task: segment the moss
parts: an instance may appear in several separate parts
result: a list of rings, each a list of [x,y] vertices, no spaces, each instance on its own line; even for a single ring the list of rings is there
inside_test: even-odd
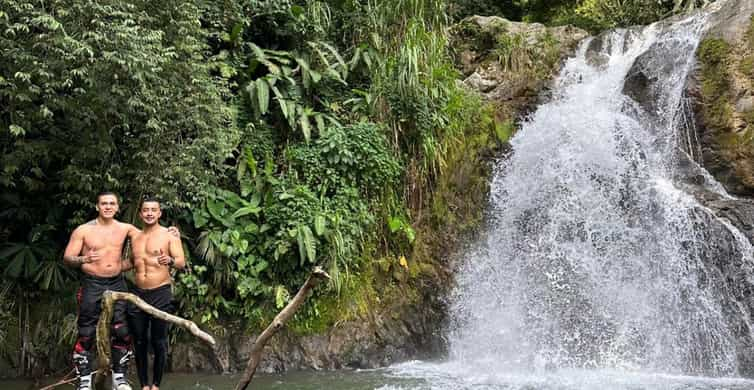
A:
[[[706,126],[712,130],[721,145],[726,144],[726,139],[721,138],[723,133],[729,132],[732,110],[729,93],[731,82],[727,69],[729,61],[730,44],[720,39],[706,39],[699,45],[698,56],[701,69],[703,109],[703,115]]]
[[[452,36],[457,37],[454,46],[460,45],[477,50],[484,51],[489,50],[494,46],[496,29],[491,30],[482,28],[479,24],[470,19],[465,19],[453,27],[453,32]]]
[[[347,321],[370,320],[374,313],[383,311],[385,307],[404,306],[418,302],[419,293],[417,289],[410,281],[421,273],[420,265],[412,261],[408,261],[408,270],[402,266],[398,258],[388,257],[381,257],[368,262],[361,270],[352,273],[339,293],[333,290],[323,290],[314,297],[310,298],[291,320],[288,326],[294,334],[301,335],[321,334],[332,328],[337,323]]]
[[[742,60],[739,66],[739,71],[744,75],[750,78],[754,78],[754,55],[749,55]]]

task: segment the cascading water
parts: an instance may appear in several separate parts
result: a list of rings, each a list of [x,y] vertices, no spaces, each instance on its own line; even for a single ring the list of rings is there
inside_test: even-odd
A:
[[[529,367],[606,367],[639,368],[662,372],[732,374],[737,370],[735,345],[715,291],[698,285],[704,267],[696,255],[696,234],[689,219],[695,200],[673,186],[672,178],[680,143],[677,127],[682,91],[703,24],[699,17],[661,28],[657,25],[640,31],[618,30],[603,39],[602,52],[590,54],[607,60],[603,66],[593,66],[587,60],[585,43],[577,57],[568,62],[559,79],[556,97],[536,111],[513,140],[513,155],[503,162],[492,186],[495,222],[482,249],[470,256],[458,279],[459,286],[452,311],[456,329],[450,340],[453,359],[477,361],[496,369],[519,369]],[[656,90],[658,112],[649,112],[623,93],[624,78],[635,60],[649,49],[663,51],[666,70],[644,69],[655,78],[663,78]]]
[[[698,149],[683,130],[689,126],[683,94],[686,77],[694,62],[694,54],[705,25],[705,16],[701,14],[672,24],[656,24],[643,29],[620,30],[581,44],[576,56],[567,62],[556,82],[552,99],[535,110],[512,140],[513,154],[499,164],[491,186],[491,226],[457,273],[457,286],[451,305],[452,329],[448,335],[450,358],[446,364],[422,366],[421,370],[442,373],[432,388],[465,388],[470,383],[505,385],[485,388],[517,388],[513,377],[524,375],[527,389],[550,388],[581,388],[681,389],[667,384],[684,380],[654,381],[657,386],[641,387],[642,379],[624,387],[615,380],[609,388],[600,379],[591,387],[583,383],[569,387],[566,379],[545,380],[554,373],[577,370],[587,377],[613,377],[608,372],[631,372],[649,375],[738,376],[737,337],[725,313],[724,296],[714,284],[700,249],[709,233],[696,216],[702,207],[677,179],[680,161],[692,164]],[[641,102],[627,96],[624,83],[639,58],[643,58]],[[752,263],[750,245],[741,234],[732,234],[744,262]],[[725,192],[705,172],[710,191]],[[408,375],[419,366],[408,364],[395,369]],[[739,387],[728,388],[754,388],[751,381]]]

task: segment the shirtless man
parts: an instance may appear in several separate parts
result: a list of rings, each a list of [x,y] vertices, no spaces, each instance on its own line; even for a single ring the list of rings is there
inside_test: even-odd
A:
[[[156,199],[148,198],[141,203],[140,216],[145,228],[132,239],[132,263],[124,266],[135,268],[135,287],[132,292],[157,309],[167,312],[173,312],[170,268],[184,269],[185,259],[180,238],[170,234],[167,229],[158,224],[161,214],[160,203]],[[145,313],[133,305],[128,305],[130,327],[134,338],[137,370],[142,390],[158,390],[167,359],[168,343],[168,323]],[[150,337],[154,356],[153,375],[151,385],[148,378],[148,348],[147,341]]]
[[[127,287],[121,272],[122,264],[122,252],[126,238],[133,238],[139,231],[135,226],[114,219],[119,208],[118,197],[113,192],[103,192],[97,196],[96,208],[98,215],[96,219],[79,226],[73,231],[63,257],[65,263],[70,266],[80,268],[83,272],[82,285],[77,294],[79,306],[78,329],[78,337],[74,348],[73,359],[79,378],[79,390],[89,390],[93,388],[92,377],[94,370],[94,353],[96,326],[101,310],[101,298],[104,290],[127,291]],[[132,390],[125,377],[130,354],[129,347],[131,342],[126,317],[126,302],[119,300],[114,305],[113,311],[111,352],[112,364],[112,390]]]

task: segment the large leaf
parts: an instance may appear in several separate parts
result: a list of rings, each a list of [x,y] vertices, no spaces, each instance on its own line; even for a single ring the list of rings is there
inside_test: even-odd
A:
[[[316,243],[317,243],[309,226],[304,225],[302,227],[304,238],[304,242],[306,250],[306,254],[310,262],[314,263],[316,260]]]
[[[238,44],[241,33],[243,29],[243,25],[241,22],[237,22],[233,27],[229,36],[229,42],[235,46]]]
[[[8,264],[5,271],[5,275],[14,279],[25,279],[30,280],[34,278],[39,267],[39,260],[33,253],[29,246],[25,246],[22,250],[18,251]]]
[[[208,215],[202,210],[197,208],[193,212],[193,218],[194,224],[196,228],[200,228],[206,225],[209,221]]]
[[[219,220],[223,219],[224,214],[226,213],[225,206],[224,202],[214,199],[207,199],[207,209],[211,215],[215,218]]]
[[[310,141],[311,137],[311,126],[308,115],[308,109],[306,110],[302,110],[302,111],[299,122],[301,127],[302,132],[307,143]]]
[[[282,285],[278,285],[275,289],[275,301],[277,309],[282,309],[288,301],[290,299],[290,295],[286,288]]]
[[[256,94],[258,103],[259,111],[262,115],[266,114],[269,108],[270,90],[267,79],[257,79],[255,83],[256,83]]]
[[[317,215],[314,222],[315,232],[318,236],[322,236],[325,233],[326,221],[325,217],[321,215]]]
[[[1,250],[0,251],[0,259],[10,259],[13,255],[22,250],[25,248],[25,244],[15,243],[9,243]]]
[[[235,212],[233,213],[232,218],[237,218],[251,214],[255,214],[254,215],[258,214],[261,209],[261,208],[257,207],[253,207],[249,206],[250,207],[243,207],[239,209]]]
[[[64,280],[64,271],[62,268],[62,263],[51,261],[45,261],[40,268],[35,277],[34,280],[43,290],[60,290],[65,287]]]
[[[403,220],[399,217],[391,217],[388,222],[388,226],[391,232],[394,233],[400,230],[404,225]]]
[[[304,225],[299,225],[296,230],[297,234],[296,235],[301,263],[302,266],[308,258],[309,262],[314,262],[316,258],[316,240],[315,240],[311,230],[308,226]]]
[[[254,104],[257,100],[256,96],[257,94],[256,82],[250,82],[246,87],[246,91],[248,94],[251,108],[255,115],[260,115],[258,104]]]
[[[310,88],[312,79],[311,74],[311,70],[306,60],[302,58],[296,57],[295,60],[299,65],[301,69],[301,72],[304,88],[308,90]]]

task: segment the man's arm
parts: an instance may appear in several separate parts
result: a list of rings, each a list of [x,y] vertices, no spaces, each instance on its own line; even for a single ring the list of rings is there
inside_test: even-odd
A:
[[[136,227],[132,224],[124,223],[126,225],[127,233],[127,240],[124,244],[121,259],[121,271],[124,272],[128,271],[134,268],[132,243],[138,234],[142,231]]]
[[[171,266],[177,269],[181,269],[185,268],[185,257],[180,237],[171,237],[169,243],[169,251],[170,255],[174,260]]]
[[[131,224],[125,223],[123,224],[126,225],[127,233],[127,238],[131,240],[133,240],[140,232],[141,234],[141,230]]]
[[[129,238],[129,239],[124,246],[123,253],[121,260],[121,271],[124,272],[128,271],[134,268],[132,243],[132,239]]]
[[[83,226],[79,226],[72,233],[63,255],[64,263],[69,266],[76,267],[80,267],[84,263],[88,263],[92,261],[88,256],[82,256],[81,254],[84,242]]]

